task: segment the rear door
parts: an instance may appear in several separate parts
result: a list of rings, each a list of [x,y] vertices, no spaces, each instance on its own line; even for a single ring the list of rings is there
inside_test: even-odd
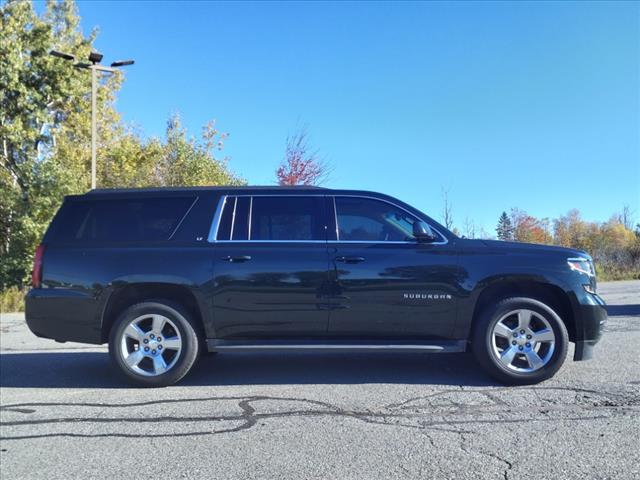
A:
[[[444,236],[435,243],[418,243],[412,235],[412,223],[419,219],[413,214],[387,200],[355,196],[336,196],[334,200],[337,225],[331,226],[337,238],[329,242],[330,269],[333,281],[331,290],[329,334],[336,337],[377,338],[448,338],[453,330],[459,290],[457,286],[461,280],[457,266],[456,252]]]
[[[214,235],[214,256],[213,303],[216,338],[235,339],[303,337],[317,337],[326,335],[328,320],[328,264],[326,236],[327,222],[323,195],[238,195],[222,197],[218,212],[218,227]]]

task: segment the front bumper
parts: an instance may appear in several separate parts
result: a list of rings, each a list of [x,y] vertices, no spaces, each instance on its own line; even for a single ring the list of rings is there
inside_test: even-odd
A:
[[[574,357],[574,361],[587,360],[593,358],[593,349],[600,339],[602,335],[604,326],[607,320],[607,314],[606,305],[603,299],[597,295],[585,293],[580,299],[576,309],[576,333]]]

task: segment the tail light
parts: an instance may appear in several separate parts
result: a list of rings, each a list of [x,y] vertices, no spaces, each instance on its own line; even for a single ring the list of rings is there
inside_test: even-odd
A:
[[[39,288],[41,285],[42,277],[42,273],[44,250],[44,245],[38,245],[36,249],[34,258],[32,274],[32,288]]]

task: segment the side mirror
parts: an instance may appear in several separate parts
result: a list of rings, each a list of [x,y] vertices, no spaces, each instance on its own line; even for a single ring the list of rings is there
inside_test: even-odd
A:
[[[415,221],[413,224],[413,235],[418,242],[426,243],[430,243],[435,241],[439,238],[437,236],[430,227],[427,223],[420,221]]]

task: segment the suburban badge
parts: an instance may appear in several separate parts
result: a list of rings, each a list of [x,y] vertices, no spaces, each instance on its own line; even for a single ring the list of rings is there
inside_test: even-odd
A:
[[[403,293],[404,299],[414,299],[435,300],[452,300],[452,296],[449,294],[441,294],[423,293],[418,292],[414,293]]]

